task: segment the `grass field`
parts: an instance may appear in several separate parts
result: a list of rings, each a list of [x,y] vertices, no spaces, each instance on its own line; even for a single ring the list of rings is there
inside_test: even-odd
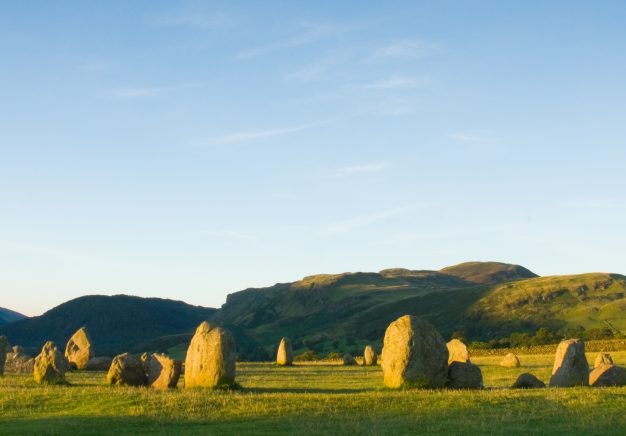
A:
[[[35,385],[30,376],[9,374],[0,380],[0,434],[253,434],[373,434],[409,434],[428,433],[451,434],[626,434],[626,388],[589,388],[522,390],[502,389],[512,383],[520,373],[530,371],[546,382],[549,378],[553,355],[520,355],[523,367],[519,369],[503,369],[498,366],[499,356],[477,357],[472,360],[482,368],[486,390],[480,391],[392,391],[383,388],[381,368],[347,367],[328,364],[299,365],[291,368],[278,368],[271,364],[239,364],[238,381],[242,387],[239,391],[179,390],[160,392],[142,388],[117,388],[104,385],[104,373],[73,373],[68,375],[70,387],[43,387]],[[626,351],[611,353],[617,364],[626,365]],[[589,353],[588,358],[591,364],[596,353]]]

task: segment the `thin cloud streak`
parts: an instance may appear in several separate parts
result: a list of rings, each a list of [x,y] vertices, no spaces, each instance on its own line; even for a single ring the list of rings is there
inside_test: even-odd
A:
[[[439,50],[439,46],[431,42],[417,39],[408,39],[404,40],[396,41],[378,48],[374,52],[370,59],[372,60],[393,59],[414,59],[427,57],[432,55]]]
[[[232,133],[219,136],[209,140],[209,144],[227,144],[258,140],[280,136],[328,124],[337,121],[337,119],[329,120],[300,125],[271,129],[255,131],[245,131]]]
[[[391,209],[376,213],[359,216],[351,219],[336,222],[325,226],[318,230],[320,235],[332,235],[345,234],[364,226],[377,222],[385,220],[392,217],[400,215],[410,210],[414,209],[419,206],[412,205]]]
[[[385,162],[376,162],[378,163],[362,164],[352,165],[339,168],[335,171],[335,176],[350,176],[365,173],[374,173],[383,171],[387,170],[391,166]]]
[[[363,85],[361,88],[375,90],[387,90],[402,89],[422,87],[430,84],[431,80],[424,77],[395,75],[388,78],[368,83]]]
[[[114,88],[109,91],[110,95],[117,98],[128,98],[151,97],[174,91],[200,87],[205,86],[205,82],[196,82],[192,83],[187,83],[178,85],[155,87],[139,87],[135,86]]]

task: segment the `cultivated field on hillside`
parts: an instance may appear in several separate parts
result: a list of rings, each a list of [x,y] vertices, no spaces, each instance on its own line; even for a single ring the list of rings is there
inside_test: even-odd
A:
[[[570,389],[510,390],[504,388],[512,383],[520,373],[530,371],[546,382],[549,377],[554,354],[520,356],[523,368],[505,369],[498,366],[501,356],[476,357],[472,360],[482,368],[486,389],[482,391],[394,391],[383,388],[381,370],[377,367],[345,367],[326,363],[306,364],[283,368],[268,364],[245,363],[238,366],[238,381],[242,387],[239,391],[179,390],[161,392],[143,388],[121,388],[106,386],[104,373],[72,373],[67,376],[72,387],[43,387],[35,385],[30,376],[8,374],[0,380],[0,433],[5,434],[243,434],[389,434],[428,433],[539,434],[626,434],[626,388],[574,388]],[[612,352],[616,364],[626,365],[626,351]],[[592,365],[596,353],[588,353],[588,359]]]

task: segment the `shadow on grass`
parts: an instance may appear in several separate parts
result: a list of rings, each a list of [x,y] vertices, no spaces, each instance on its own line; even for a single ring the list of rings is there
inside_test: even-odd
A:
[[[249,388],[243,387],[240,392],[249,393],[280,393],[309,394],[350,394],[370,392],[376,392],[376,389],[369,388],[340,388],[336,389],[324,388],[267,388],[261,387]]]

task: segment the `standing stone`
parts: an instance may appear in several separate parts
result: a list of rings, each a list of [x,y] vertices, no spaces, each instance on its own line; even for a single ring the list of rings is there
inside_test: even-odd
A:
[[[142,363],[137,356],[128,353],[124,353],[115,357],[112,362],[106,378],[108,383],[112,385],[126,386],[142,386],[147,384],[147,380]]]
[[[606,353],[602,352],[604,353],[599,353],[596,358],[594,364],[594,368],[596,368],[603,365],[612,365],[613,363],[612,356],[608,353]]]
[[[522,373],[517,379],[511,387],[511,388],[516,389],[545,388],[545,383],[538,379],[537,377],[530,373]]]
[[[521,364],[518,357],[515,354],[511,353],[506,354],[500,363],[500,366],[506,368],[518,368],[522,365]]]
[[[66,384],[65,374],[69,369],[69,364],[62,353],[57,348],[53,342],[49,341],[43,346],[41,353],[35,358],[33,373],[35,382],[39,384],[59,385]]]
[[[4,375],[5,364],[7,356],[7,354],[9,350],[9,344],[7,338],[4,336],[0,336],[0,376]]]
[[[483,380],[482,373],[479,367],[469,362],[465,362],[453,361],[450,365],[448,371],[448,379],[445,386],[452,389],[483,389]]]
[[[75,365],[77,369],[81,370],[85,368],[92,357],[92,347],[90,338],[86,328],[82,326],[70,339],[66,345],[65,356],[70,363]]]
[[[585,347],[583,339],[570,339],[563,341],[558,345],[555,358],[555,361],[550,380],[550,386],[557,387],[587,386],[589,382],[589,367],[585,355]]]
[[[87,364],[84,368],[84,370],[91,371],[106,371],[110,368],[113,360],[110,357],[102,356],[99,357],[94,357],[89,360]]]
[[[625,368],[610,364],[603,364],[605,365],[600,365],[594,368],[589,375],[589,385],[593,387],[616,387],[626,386],[626,370]]]
[[[365,366],[375,366],[377,363],[377,357],[376,353],[373,348],[369,345],[367,345],[364,350],[363,358],[363,362]]]
[[[32,374],[34,370],[34,358],[26,354],[24,350],[21,346],[14,346],[11,352],[7,354],[5,362],[5,372],[20,373],[26,374],[30,373]]]
[[[448,369],[448,350],[445,342],[437,330],[428,322],[418,317],[406,315],[392,322],[388,327],[385,334],[382,355],[382,367],[385,386],[393,388],[406,387],[439,388],[446,384]]]
[[[277,365],[286,366],[291,366],[293,363],[293,355],[292,342],[287,338],[285,337],[281,339],[277,352],[276,359]]]
[[[170,388],[176,388],[181,373],[182,361],[172,359],[164,354],[144,353],[141,358],[145,373],[147,377],[147,384],[155,389],[160,389],[164,390]]]
[[[357,363],[353,356],[349,353],[345,353],[343,356],[342,361],[343,365],[346,366],[350,366],[357,365]]]
[[[229,332],[219,327],[214,327],[205,321],[199,325],[188,349],[185,362],[185,388],[201,387],[216,388],[224,386],[231,386],[235,384],[236,366],[235,343]]]
[[[457,339],[453,339],[446,344],[449,353],[448,362],[449,366],[453,362],[458,362],[465,363],[470,362],[470,357],[469,352],[465,344],[461,341]]]

